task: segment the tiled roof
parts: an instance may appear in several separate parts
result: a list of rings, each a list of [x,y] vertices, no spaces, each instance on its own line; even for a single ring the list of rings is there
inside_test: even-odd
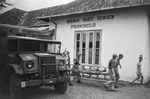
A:
[[[148,5],[150,4],[150,0],[76,0],[67,4],[53,7],[41,9],[40,10],[36,10],[28,12],[28,14],[26,20],[22,25],[24,26],[28,26],[31,27],[35,25],[44,24],[46,24],[41,21],[35,19],[38,17],[41,18],[46,18],[51,16],[55,17],[56,16],[67,15],[81,13],[95,11],[100,10],[111,9],[125,7],[135,6],[144,5]]]
[[[21,21],[20,20],[22,17],[24,13],[25,13],[27,12],[16,8],[14,8],[4,13],[0,14],[0,23],[3,24],[17,25],[19,24],[17,23]]]

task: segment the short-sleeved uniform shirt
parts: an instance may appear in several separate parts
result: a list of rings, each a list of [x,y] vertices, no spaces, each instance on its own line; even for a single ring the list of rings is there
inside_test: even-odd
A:
[[[109,61],[108,68],[110,69],[115,68],[115,61],[116,60],[112,59]]]

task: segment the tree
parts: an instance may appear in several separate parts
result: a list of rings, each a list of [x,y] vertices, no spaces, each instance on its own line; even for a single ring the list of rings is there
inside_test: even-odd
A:
[[[7,3],[6,0],[0,0],[0,11],[2,8],[6,8],[6,5],[12,6],[14,4]]]

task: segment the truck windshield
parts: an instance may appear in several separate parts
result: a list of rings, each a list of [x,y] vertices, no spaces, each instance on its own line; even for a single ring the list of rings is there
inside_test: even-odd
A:
[[[18,41],[16,40],[8,40],[8,44],[7,48],[8,46],[8,51],[11,52],[17,52]]]
[[[33,40],[29,41],[31,40],[20,40],[19,44],[20,46],[19,47],[21,52],[40,52],[40,42],[36,41],[31,41]]]
[[[44,43],[44,52],[53,53],[60,53],[60,47],[61,45],[60,44],[50,43]]]
[[[57,42],[45,42],[44,40],[44,42],[32,40],[22,40],[24,39],[20,40],[16,40],[17,39],[13,40],[9,40],[8,43],[8,48],[9,52],[19,52],[17,51],[22,52],[38,52],[53,53],[60,53],[60,51],[61,43]]]

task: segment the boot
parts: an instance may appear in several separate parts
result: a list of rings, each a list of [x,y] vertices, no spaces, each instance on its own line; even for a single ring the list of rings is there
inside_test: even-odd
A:
[[[70,81],[69,84],[70,86],[74,86],[73,85]]]
[[[79,80],[77,80],[77,83],[81,83],[81,81]]]

